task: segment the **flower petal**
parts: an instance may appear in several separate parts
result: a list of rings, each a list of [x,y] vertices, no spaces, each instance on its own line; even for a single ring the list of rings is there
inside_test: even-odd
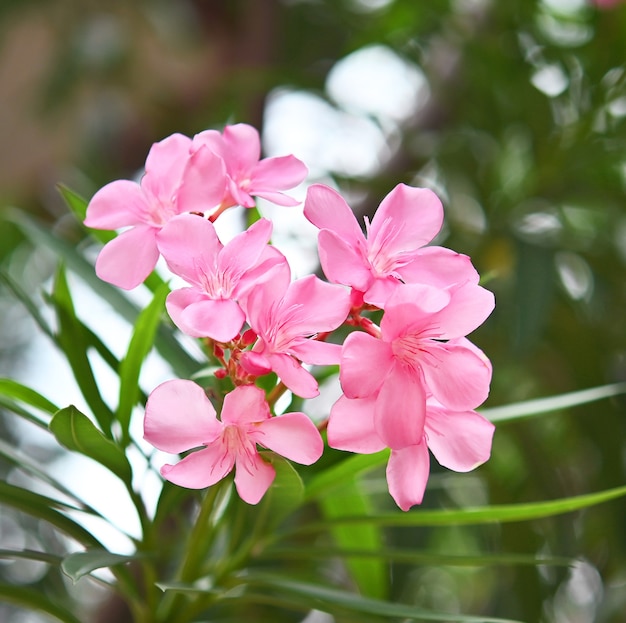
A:
[[[218,255],[223,247],[217,235],[213,223],[197,215],[183,214],[173,218],[157,233],[157,244],[171,271],[189,283],[204,289],[207,280],[205,276],[214,274],[216,269]]]
[[[424,426],[426,411],[426,399],[425,390],[420,379],[412,369],[396,364],[393,369],[387,376],[376,399],[374,418],[374,423],[377,434],[386,445],[393,449],[398,449],[419,443],[424,434]]]
[[[270,418],[270,414],[269,407],[265,398],[265,392],[261,389],[252,385],[244,385],[236,387],[233,391],[226,394],[222,410],[221,417],[222,422],[226,425],[243,425],[247,423],[253,423],[263,422]]]
[[[446,344],[431,341],[425,350],[429,355],[422,358],[422,368],[424,373],[426,384],[436,399],[446,407],[454,411],[463,411],[472,410],[484,402],[488,396],[491,377],[491,365],[476,352],[463,344],[450,342]]]
[[[375,400],[371,398],[361,399],[349,399],[342,395],[331,409],[327,431],[329,446],[336,449],[359,453],[368,454],[380,451],[386,447],[384,443],[377,434],[374,425]]]
[[[221,203],[226,193],[227,178],[225,166],[223,160],[206,146],[202,146],[187,157],[187,163],[181,177],[180,185],[176,197],[176,204],[178,213],[189,212],[199,212],[204,213],[210,211]]]
[[[265,191],[272,191],[290,189],[301,183],[306,177],[308,170],[304,163],[291,154],[286,156],[267,158],[259,161],[254,170],[251,182],[250,192],[253,194],[258,194]]]
[[[173,200],[180,183],[189,155],[192,139],[179,133],[175,133],[152,145],[146,160],[145,173],[140,185],[154,198],[169,202]]]
[[[206,298],[190,304],[177,315],[173,315],[170,311],[174,306],[168,307],[168,311],[179,328],[187,334],[193,337],[208,337],[219,342],[228,342],[238,335],[245,321],[245,315],[237,303],[230,299],[214,300]]]
[[[390,493],[398,505],[403,511],[407,511],[413,506],[422,502],[430,470],[430,461],[426,443],[422,442],[420,444],[392,451],[387,467],[386,474]]]
[[[319,395],[319,391],[317,382],[313,376],[306,370],[292,357],[288,355],[272,353],[268,355],[273,370],[285,385],[295,394],[303,398],[312,398]]]
[[[162,383],[153,390],[147,400],[144,421],[144,438],[158,449],[172,453],[179,453],[210,442],[220,435],[222,427],[217,419],[215,410],[201,387],[192,381],[176,379]]]
[[[201,489],[215,484],[227,475],[232,469],[234,462],[234,456],[225,453],[223,444],[218,442],[208,447],[191,453],[175,465],[166,464],[161,469],[161,473],[165,479],[179,486],[194,489]]]
[[[142,283],[154,269],[159,257],[155,236],[157,230],[149,226],[139,225],[122,233],[105,245],[98,256],[95,267],[96,273],[100,279],[124,289],[130,290]]]
[[[448,288],[451,284],[470,282],[478,284],[479,274],[473,266],[469,257],[446,248],[437,246],[423,247],[414,253],[413,259],[405,265],[397,268],[396,271],[405,283],[426,284],[441,288]]]
[[[339,193],[327,186],[320,184],[313,184],[308,189],[304,206],[304,215],[309,221],[321,230],[326,229],[334,232],[342,239],[357,249],[360,245],[365,249],[365,238],[350,207]]]
[[[342,346],[338,344],[323,342],[309,338],[301,338],[294,340],[289,349],[289,352],[305,363],[316,365],[334,365],[340,362]]]
[[[382,253],[387,257],[410,251],[414,251],[430,242],[440,230],[443,223],[443,206],[437,196],[430,189],[410,187],[404,184],[399,184],[385,197],[374,215],[368,234],[368,247],[373,254]]]
[[[324,445],[319,432],[314,424],[303,412],[290,412],[268,419],[258,426],[255,432],[249,434],[250,438],[265,447],[288,459],[304,465],[310,465],[319,459],[323,452]]]
[[[429,405],[425,428],[428,446],[439,463],[443,466],[458,472],[467,472],[488,460],[490,456],[493,435],[495,428],[494,424],[475,411],[453,412]]]
[[[325,275],[332,282],[353,287],[361,291],[365,291],[371,283],[373,278],[369,264],[364,258],[359,249],[336,233],[330,230],[324,229],[319,232],[318,239],[318,249],[321,265]]]
[[[343,346],[340,365],[340,380],[342,388],[348,398],[364,398],[372,395],[377,392],[393,365],[393,354],[388,343],[362,332],[354,332],[347,336]]]
[[[275,477],[275,470],[273,466],[263,460],[258,453],[254,453],[251,457],[246,457],[245,464],[243,460],[237,460],[235,475],[235,483],[238,493],[242,500],[250,504],[254,505],[258,503],[270,487]]]
[[[225,126],[222,135],[224,147],[224,159],[227,165],[228,174],[239,184],[245,178],[249,177],[260,159],[261,149],[259,133],[253,126],[243,123]]]
[[[106,230],[112,230],[124,227],[146,223],[149,218],[150,209],[148,200],[138,183],[127,180],[116,180],[106,185],[95,193],[88,205],[84,222],[87,227]]]

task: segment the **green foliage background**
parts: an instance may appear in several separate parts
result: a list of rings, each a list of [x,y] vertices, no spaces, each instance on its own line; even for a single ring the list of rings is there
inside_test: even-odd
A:
[[[470,255],[498,299],[495,313],[472,338],[491,358],[495,372],[489,407],[626,380],[626,5],[601,11],[577,1],[488,0],[359,2],[355,0],[261,0],[97,3],[66,0],[0,3],[0,74],[5,94],[1,123],[0,200],[6,207],[0,223],[0,263],[31,294],[54,272],[54,266],[31,260],[33,248],[7,207],[18,203],[74,246],[85,237],[52,189],[62,181],[87,197],[109,180],[131,176],[142,164],[150,144],[175,130],[189,134],[239,120],[262,128],[266,97],[279,87],[307,91],[327,99],[326,76],[339,59],[368,45],[381,44],[423,69],[431,88],[428,103],[403,124],[391,157],[366,179],[334,174],[340,188],[362,199],[356,210],[370,216],[384,194],[399,182],[436,181],[447,211],[444,245]],[[536,621],[621,623],[626,611],[626,503],[621,499],[589,510],[548,519],[470,527],[388,528],[388,547],[451,555],[510,552],[542,557],[559,556],[578,560],[574,568],[498,563],[457,566],[395,559],[385,571],[392,600],[427,607]],[[531,502],[571,496],[621,486],[626,482],[626,402],[617,397],[498,427],[491,462],[470,476],[446,475],[435,466],[424,507]],[[32,326],[22,324],[9,288],[0,289],[3,375],[19,364]],[[555,70],[564,87],[550,95],[536,87],[538,71]],[[334,517],[351,497],[347,489],[325,499],[326,513]],[[25,443],[7,429],[3,436],[11,443]],[[0,567],[0,577],[11,576],[10,566]]]

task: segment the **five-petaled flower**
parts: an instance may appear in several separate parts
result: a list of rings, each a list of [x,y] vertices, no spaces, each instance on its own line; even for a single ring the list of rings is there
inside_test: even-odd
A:
[[[160,471],[167,480],[184,487],[196,489],[208,487],[218,482],[235,468],[235,483],[239,496],[250,504],[257,504],[275,479],[275,468],[262,458],[257,446],[262,446],[290,460],[307,465],[317,461],[323,450],[323,442],[317,428],[304,413],[294,412],[272,417],[262,389],[250,385],[237,387],[225,396],[220,419],[217,419],[215,409],[200,386],[189,380],[171,380],[159,385],[149,396],[146,406],[143,437],[155,447],[166,452],[179,453],[196,448],[202,448],[191,453],[174,465],[165,464]]]

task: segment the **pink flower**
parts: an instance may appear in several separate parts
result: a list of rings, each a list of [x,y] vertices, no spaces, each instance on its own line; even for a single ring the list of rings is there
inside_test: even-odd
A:
[[[431,190],[399,184],[382,201],[371,223],[366,220],[367,239],[363,234],[350,207],[336,191],[318,183],[309,187],[303,211],[308,220],[320,229],[318,243],[321,264],[325,274],[330,281],[350,286],[363,294],[364,301],[384,309],[385,302],[396,288],[404,283],[423,283],[443,287],[459,282],[472,281],[478,284],[478,276],[468,257],[441,247],[422,248],[440,232],[443,221],[443,206]]]
[[[374,423],[377,434],[385,445],[393,449],[401,449],[407,445],[407,440],[421,439],[426,415],[426,397],[431,394],[448,409],[455,411],[473,410],[487,398],[491,374],[491,366],[485,356],[464,337],[484,321],[495,305],[492,293],[475,284],[470,282],[445,290],[423,285],[406,285],[397,289],[389,299],[381,323],[381,339],[362,332],[351,333],[344,342],[340,364],[340,381],[345,395],[350,399],[375,397]]]
[[[495,426],[478,413],[472,410],[456,412],[446,409],[430,397],[427,402],[423,433],[406,441],[406,445],[392,450],[387,467],[387,479],[390,493],[400,508],[405,511],[422,501],[430,469],[429,449],[441,465],[456,472],[468,472],[489,459]],[[375,424],[376,398],[350,399],[343,396],[332,406],[328,428],[328,442],[332,448],[361,453],[373,453],[384,449],[386,445],[377,434]]]
[[[301,366],[300,362],[318,365],[338,364],[341,351],[340,346],[313,339],[318,333],[330,332],[340,326],[346,318],[351,306],[349,292],[342,287],[326,283],[312,275],[291,283],[282,275],[258,285],[249,292],[244,305],[248,323],[259,338],[252,350],[244,353],[241,359],[242,366],[251,374],[264,374],[273,370],[288,388],[300,397],[309,398],[318,395],[318,386],[313,376]]]
[[[145,173],[139,184],[126,180],[118,180],[110,183],[98,191],[89,203],[84,223],[89,227],[108,230],[128,227],[130,228],[105,245],[96,260],[96,273],[102,279],[124,289],[131,289],[142,283],[154,268],[159,256],[156,240],[157,232],[174,216],[184,212],[209,210],[222,201],[226,182],[224,166],[220,158],[206,148],[198,149],[190,156],[191,139],[180,134],[174,134],[153,145],[146,160]]]
[[[261,149],[259,134],[255,128],[246,124],[227,125],[221,134],[215,130],[209,130],[196,135],[193,140],[193,149],[199,149],[204,145],[223,159],[229,179],[226,196],[222,202],[226,205],[240,205],[246,207],[256,206],[253,196],[259,196],[281,206],[296,206],[299,202],[279,191],[295,187],[305,179],[308,171],[306,166],[292,155],[264,159],[260,159]]]
[[[221,342],[227,342],[236,337],[245,321],[245,315],[238,303],[248,289],[262,278],[269,268],[286,261],[284,257],[267,246],[272,230],[272,222],[261,218],[246,231],[236,236],[225,246],[221,243],[211,222],[196,215],[187,214],[174,217],[157,235],[158,247],[172,272],[187,281],[192,287],[178,289],[169,294],[166,302],[167,310],[175,324],[184,332],[193,337],[208,337]]]
[[[198,447],[203,449],[192,452],[175,465],[165,465],[160,469],[164,478],[180,486],[195,489],[205,488],[218,482],[235,468],[235,484],[240,497],[249,504],[257,504],[274,481],[275,467],[263,460],[257,449],[257,444],[298,463],[308,465],[316,461],[322,454],[323,442],[315,426],[305,414],[297,412],[271,417],[263,390],[253,386],[239,386],[225,396],[220,420],[216,419],[216,411],[201,387],[191,381],[183,380],[172,380],[159,385],[151,394],[146,405],[144,428],[144,438],[157,448],[166,452],[179,453]]]

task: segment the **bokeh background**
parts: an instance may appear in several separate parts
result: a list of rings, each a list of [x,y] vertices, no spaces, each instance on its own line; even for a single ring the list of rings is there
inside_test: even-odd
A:
[[[94,0],[1,0],[0,11],[0,265],[32,292],[41,288],[54,270],[55,257],[27,242],[6,215],[12,205],[36,215],[61,235],[79,244],[84,235],[66,209],[55,184],[62,183],[88,198],[105,182],[138,175],[151,144],[173,132],[189,134],[241,121],[260,128],[266,155],[296,154],[311,168],[308,183],[321,181],[339,187],[359,215],[372,215],[384,195],[399,182],[434,188],[445,203],[446,225],[437,242],[469,255],[498,299],[495,313],[472,338],[491,358],[495,372],[488,407],[626,380],[626,3],[576,0],[143,0],[98,2]],[[521,566],[449,567],[394,565],[396,598],[449,612],[481,612],[533,622],[580,623],[626,621],[626,504],[621,501],[553,519],[495,527],[403,532],[395,543],[463,553],[488,549],[573,557],[571,567]],[[616,398],[497,429],[491,462],[472,475],[430,481],[428,485],[455,504],[506,503],[551,499],[604,489],[626,483],[626,403]],[[40,338],[8,291],[0,288],[0,373],[20,379],[60,401],[73,386],[48,365]],[[290,257],[303,256],[300,271],[315,270],[314,239],[296,209],[279,232]],[[46,541],[36,524],[28,532],[0,508],[0,545],[5,547]],[[45,587],[46,570],[0,562],[0,576]],[[30,451],[46,452],[4,423],[2,435]],[[39,618],[0,606],[0,620],[39,622]]]

